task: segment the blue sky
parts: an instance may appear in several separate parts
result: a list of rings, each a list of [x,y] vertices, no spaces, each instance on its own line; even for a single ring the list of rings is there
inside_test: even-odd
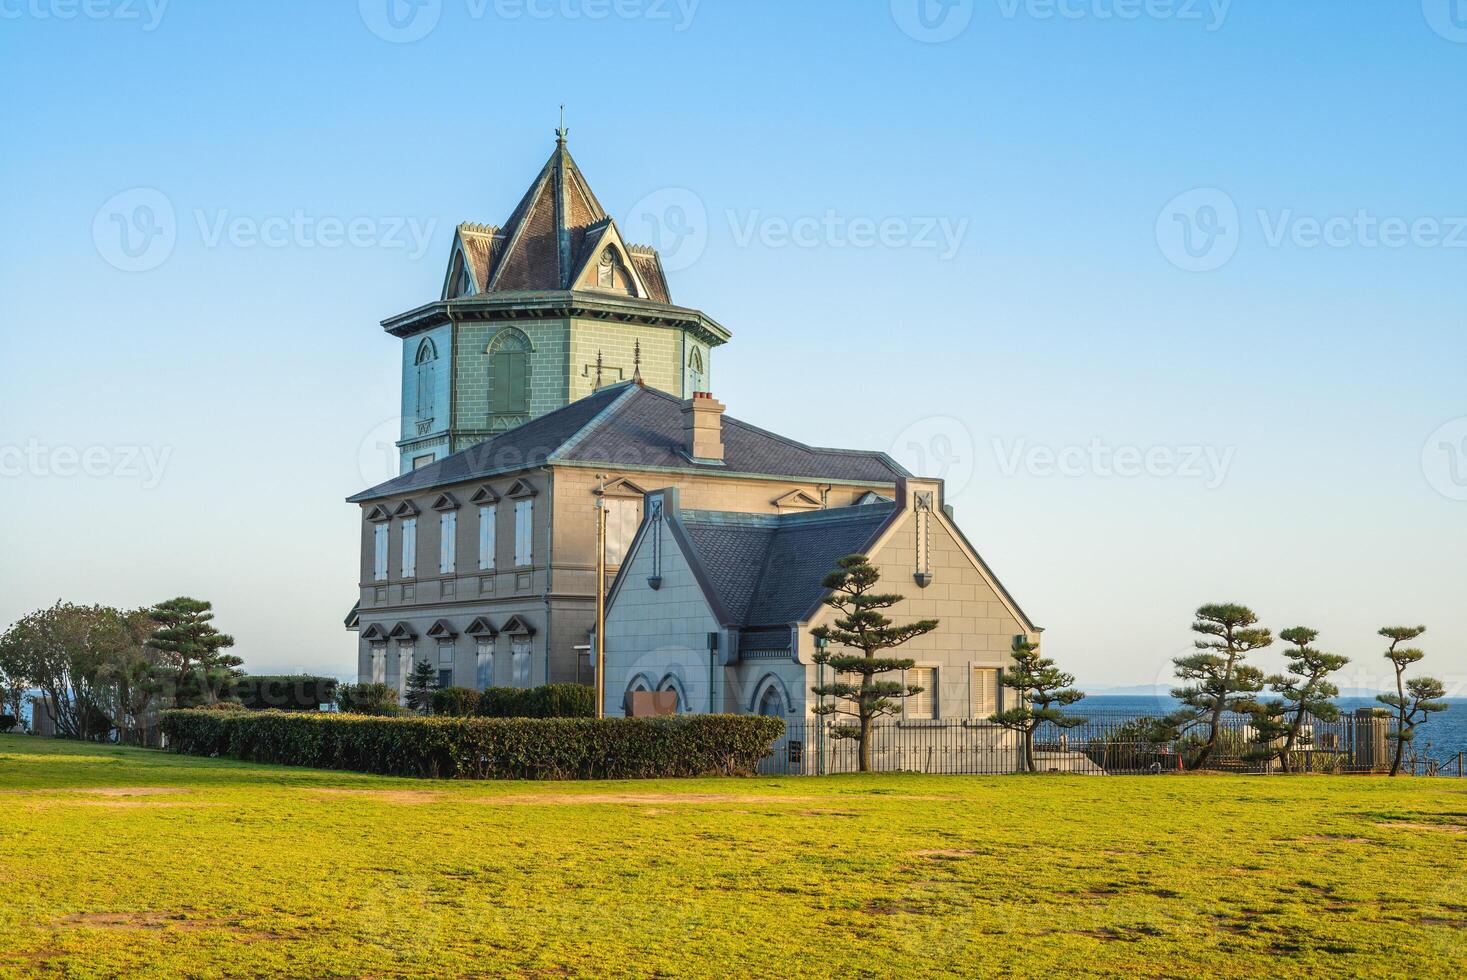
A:
[[[339,626],[355,595],[357,514],[342,498],[380,475],[370,444],[397,418],[397,348],[377,322],[436,297],[456,221],[502,222],[549,153],[561,101],[578,163],[631,238],[664,247],[676,300],[708,311],[736,335],[713,359],[713,389],[736,416],[817,444],[881,449],[946,478],[962,526],[1046,633],[1046,651],[1094,685],[1152,682],[1189,643],[1190,611],[1205,600],[1247,601],[1276,629],[1304,622],[1375,681],[1380,624],[1426,622],[1429,665],[1458,684],[1467,673],[1467,277],[1466,1],[1197,0],[872,0],[452,0],[221,4],[124,0],[0,0],[0,196],[0,327],[5,383],[0,386],[0,623],[59,598],[135,606],[182,592],[212,599],[250,667],[349,673],[354,642]]]

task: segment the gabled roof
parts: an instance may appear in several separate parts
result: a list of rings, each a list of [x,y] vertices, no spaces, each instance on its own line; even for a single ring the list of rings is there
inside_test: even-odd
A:
[[[671,518],[681,528],[695,553],[688,558],[696,563],[716,597],[727,626],[744,629],[785,625],[807,619],[826,592],[821,582],[843,556],[864,552],[896,512],[895,504],[843,507],[803,513],[776,515],[687,510]]]
[[[666,279],[655,248],[626,245],[567,148],[563,134],[559,132],[556,147],[503,226],[465,223],[457,227],[442,291],[443,301],[457,298],[454,288],[460,254],[473,285],[472,294],[561,291],[573,289],[579,272],[599,254],[601,244],[612,241],[627,258],[627,268],[638,281],[637,296],[654,302],[672,305]]]
[[[694,463],[684,454],[683,401],[675,396],[630,381],[608,386],[567,406],[348,498],[358,503],[462,483],[549,464],[615,467],[623,471],[707,473],[710,467]],[[884,453],[815,448],[777,435],[725,415],[722,419],[723,465],[715,470],[721,474],[879,485],[890,485],[909,474]]]

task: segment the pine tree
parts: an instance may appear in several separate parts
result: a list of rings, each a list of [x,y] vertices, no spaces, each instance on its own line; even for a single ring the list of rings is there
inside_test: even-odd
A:
[[[431,698],[438,685],[434,669],[427,659],[416,661],[407,681],[405,701],[408,708],[420,714],[427,714],[431,702]]]
[[[1270,646],[1274,640],[1269,629],[1256,627],[1257,617],[1249,608],[1236,604],[1209,604],[1198,608],[1192,630],[1209,638],[1195,641],[1194,646],[1201,652],[1174,660],[1178,678],[1191,684],[1171,690],[1172,696],[1187,706],[1168,720],[1182,729],[1205,724],[1207,734],[1198,753],[1189,764],[1190,769],[1201,768],[1216,749],[1224,711],[1254,714],[1259,707],[1254,696],[1264,688],[1264,675],[1258,668],[1242,663],[1248,652]]]
[[[1034,733],[1041,724],[1049,723],[1064,730],[1083,724],[1084,718],[1064,714],[1061,709],[1084,698],[1084,693],[1072,687],[1075,679],[1073,675],[1059,670],[1051,659],[1041,657],[1037,647],[1025,638],[1016,638],[1013,650],[1014,665],[1003,673],[1001,684],[1018,692],[1020,705],[991,715],[989,720],[1005,728],[1022,734],[1024,770],[1035,772]]]
[[[810,634],[820,642],[833,642],[859,653],[833,654],[823,649],[812,658],[818,664],[829,664],[837,674],[836,682],[814,686],[811,690],[822,701],[813,711],[820,716],[843,714],[856,719],[855,725],[841,724],[832,728],[831,737],[857,739],[860,772],[871,769],[871,724],[879,717],[899,713],[902,700],[922,692],[921,687],[876,678],[880,675],[907,670],[915,665],[912,659],[879,657],[879,653],[899,646],[938,627],[938,620],[921,620],[899,626],[880,612],[902,601],[902,595],[873,593],[881,575],[864,555],[856,554],[841,558],[821,583],[831,593],[822,602],[841,612],[832,625],[814,628]],[[859,684],[839,680],[842,674],[859,674]]]
[[[1292,753],[1307,717],[1324,722],[1338,721],[1340,710],[1333,702],[1340,689],[1325,678],[1349,663],[1349,658],[1317,650],[1310,646],[1318,636],[1318,631],[1299,626],[1280,631],[1279,637],[1292,647],[1287,653],[1287,673],[1269,676],[1265,682],[1281,698],[1260,705],[1253,722],[1257,741],[1268,747],[1282,739],[1282,745],[1265,753],[1269,757],[1278,756],[1284,772],[1292,772]]]
[[[1399,772],[1403,758],[1405,745],[1414,740],[1417,727],[1429,720],[1431,714],[1447,710],[1444,684],[1435,678],[1427,677],[1404,680],[1404,672],[1409,666],[1422,660],[1425,654],[1421,649],[1400,646],[1417,638],[1427,630],[1425,626],[1412,627],[1386,627],[1377,632],[1391,641],[1385,656],[1394,666],[1397,693],[1378,695],[1377,700],[1395,709],[1397,722],[1396,729],[1390,736],[1396,744],[1389,775],[1396,776]]]
[[[176,673],[177,704],[183,707],[212,703],[230,696],[234,679],[240,675],[241,658],[220,652],[235,645],[234,637],[218,632],[213,623],[212,603],[187,597],[176,597],[147,610],[148,617],[158,625],[147,642],[148,646],[163,653],[170,662],[168,666]]]

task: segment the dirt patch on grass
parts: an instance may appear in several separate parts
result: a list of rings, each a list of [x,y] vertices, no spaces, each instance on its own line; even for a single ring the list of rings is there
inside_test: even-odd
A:
[[[1378,824],[1378,826],[1399,829],[1424,830],[1457,834],[1467,834],[1467,825],[1455,823],[1436,822],[1387,821]]]
[[[434,791],[418,790],[374,790],[331,788],[322,788],[313,791],[317,794],[328,797],[342,797],[357,798],[377,801],[408,804],[424,804],[442,801],[448,798],[449,794]]]
[[[73,790],[77,792],[104,797],[120,797],[153,796],[186,793],[187,789],[176,787],[96,787]]]
[[[395,790],[318,789],[315,793],[330,797],[349,797],[407,804],[453,803],[492,806],[643,805],[657,806],[678,805],[804,803],[826,801],[823,797],[694,793],[681,794],[667,793],[554,793],[493,796],[463,795],[437,791]]]
[[[279,934],[244,930],[237,921],[223,918],[192,918],[182,913],[142,912],[109,913],[92,912],[65,915],[53,921],[53,925],[60,927],[80,927],[122,932],[154,931],[195,932],[207,930],[225,930],[240,938],[253,939],[283,939]]]

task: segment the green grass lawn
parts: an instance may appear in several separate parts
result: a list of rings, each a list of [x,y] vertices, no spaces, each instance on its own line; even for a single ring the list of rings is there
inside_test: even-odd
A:
[[[1467,963],[1467,781],[1332,777],[949,777],[908,775],[578,783],[435,783],[183,757],[139,750],[0,736],[0,976],[188,976],[805,975],[1464,976]]]

